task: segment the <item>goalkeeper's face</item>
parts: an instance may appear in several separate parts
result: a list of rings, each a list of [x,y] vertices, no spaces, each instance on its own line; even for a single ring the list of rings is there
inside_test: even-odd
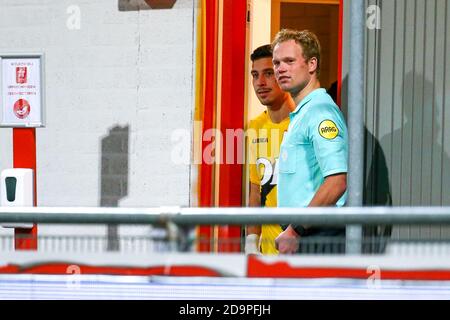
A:
[[[272,62],[272,59],[269,57],[257,59],[253,62],[251,71],[253,87],[258,98],[261,103],[266,106],[270,107],[276,104],[276,102],[282,100],[284,96],[284,93],[279,86],[276,80]]]

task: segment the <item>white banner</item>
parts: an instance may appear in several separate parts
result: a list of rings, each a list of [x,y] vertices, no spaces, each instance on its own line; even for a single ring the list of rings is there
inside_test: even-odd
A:
[[[12,127],[38,127],[43,125],[42,113],[41,80],[41,62],[39,57],[28,58],[28,57],[7,57],[1,59],[2,63],[1,67],[2,75],[2,86],[1,90],[2,96],[2,103],[1,107],[2,111],[1,125]]]

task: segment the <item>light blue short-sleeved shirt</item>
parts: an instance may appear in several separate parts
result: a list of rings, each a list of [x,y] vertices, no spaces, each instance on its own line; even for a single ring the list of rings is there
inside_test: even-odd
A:
[[[313,91],[305,97],[290,115],[290,123],[281,145],[279,157],[278,190],[278,207],[307,207],[317,191],[327,176],[348,171],[348,134],[346,125],[341,111],[324,89],[320,88]],[[347,191],[337,202],[336,206],[344,206],[347,196]]]

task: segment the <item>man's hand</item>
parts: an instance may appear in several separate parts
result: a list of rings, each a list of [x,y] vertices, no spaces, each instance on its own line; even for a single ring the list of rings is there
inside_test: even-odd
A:
[[[275,240],[275,245],[278,250],[280,254],[293,254],[297,252],[299,247],[300,237],[294,230],[291,226],[290,224],[286,230],[279,234],[279,235]]]

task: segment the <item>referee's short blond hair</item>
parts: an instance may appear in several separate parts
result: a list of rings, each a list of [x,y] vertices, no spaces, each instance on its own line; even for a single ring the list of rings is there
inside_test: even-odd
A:
[[[321,48],[320,43],[317,36],[313,32],[306,30],[301,31],[289,29],[281,29],[276,35],[271,45],[272,49],[278,44],[289,40],[293,40],[302,47],[303,53],[304,58],[308,61],[314,57],[317,59],[317,66],[316,73],[318,77],[320,74],[320,58]]]

